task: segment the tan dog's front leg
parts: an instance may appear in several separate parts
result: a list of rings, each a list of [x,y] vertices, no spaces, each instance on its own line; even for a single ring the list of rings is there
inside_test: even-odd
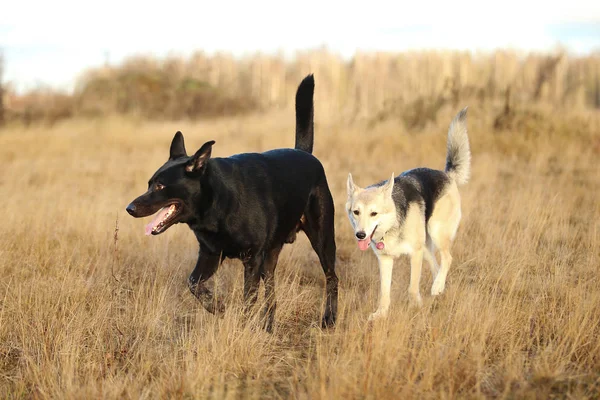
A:
[[[379,307],[374,313],[369,316],[369,321],[387,317],[390,303],[390,293],[394,258],[387,256],[378,256],[379,261],[380,279],[380,286]]]

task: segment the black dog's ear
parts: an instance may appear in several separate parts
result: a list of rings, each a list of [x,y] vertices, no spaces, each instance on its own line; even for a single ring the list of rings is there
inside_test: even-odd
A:
[[[187,156],[187,155],[184,143],[184,139],[183,134],[179,131],[177,131],[172,141],[170,148],[170,160],[174,160],[183,157]]]
[[[205,166],[211,156],[212,147],[215,143],[215,141],[209,141],[202,145],[202,146],[192,157],[186,166],[186,172],[197,172],[202,170]]]

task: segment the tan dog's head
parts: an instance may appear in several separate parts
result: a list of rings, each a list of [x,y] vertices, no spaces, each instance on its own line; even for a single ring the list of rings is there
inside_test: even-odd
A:
[[[347,183],[348,197],[346,205],[347,213],[354,230],[355,236],[358,241],[358,246],[360,250],[364,251],[368,249],[371,241],[374,241],[378,249],[384,248],[381,240],[386,232],[393,227],[396,222],[396,210],[392,195],[394,187],[394,176],[393,172],[391,178],[381,185],[372,186],[365,189],[359,187],[355,185],[351,174],[349,174]]]

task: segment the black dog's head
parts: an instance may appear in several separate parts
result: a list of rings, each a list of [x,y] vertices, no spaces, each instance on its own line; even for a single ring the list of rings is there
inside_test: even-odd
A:
[[[200,194],[200,179],[204,173],[215,141],[206,142],[193,156],[188,157],[185,148],[183,135],[178,130],[171,143],[169,160],[155,172],[148,182],[148,190],[129,204],[126,209],[129,214],[136,218],[148,216],[157,213],[153,220],[146,227],[146,235],[157,235],[165,231],[175,223],[186,222],[193,215],[195,202]]]

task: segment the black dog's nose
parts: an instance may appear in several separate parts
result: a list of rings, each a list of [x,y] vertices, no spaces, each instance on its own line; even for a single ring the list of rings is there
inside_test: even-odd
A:
[[[132,203],[131,203],[126,207],[126,211],[131,215],[134,216],[134,215],[136,211],[136,206]]]
[[[360,240],[362,240],[366,238],[366,233],[364,231],[360,231],[356,233],[356,237]]]

